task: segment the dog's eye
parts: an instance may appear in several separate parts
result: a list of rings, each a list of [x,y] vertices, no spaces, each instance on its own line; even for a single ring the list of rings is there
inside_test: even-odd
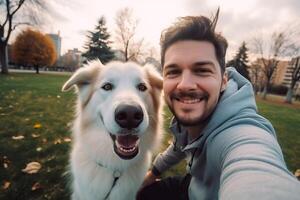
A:
[[[113,89],[113,85],[110,83],[106,83],[102,86],[102,90],[103,89],[107,91],[112,90]]]
[[[137,87],[138,89],[138,90],[142,91],[142,92],[147,90],[147,88],[145,84],[144,83],[140,83],[140,85],[139,83]]]

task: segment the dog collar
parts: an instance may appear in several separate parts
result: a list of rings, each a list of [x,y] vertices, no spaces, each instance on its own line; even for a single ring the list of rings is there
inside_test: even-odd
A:
[[[105,200],[108,198],[111,192],[116,184],[118,180],[121,175],[121,172],[118,170],[113,170],[107,167],[102,164],[97,162],[97,166],[98,164],[99,166],[110,170],[114,172],[112,174],[114,178],[114,180],[110,189],[106,195],[104,199]]]

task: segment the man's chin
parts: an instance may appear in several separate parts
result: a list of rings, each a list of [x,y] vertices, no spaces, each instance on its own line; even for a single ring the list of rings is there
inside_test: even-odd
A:
[[[176,118],[180,125],[187,126],[196,126],[200,125],[203,121],[201,118],[185,118],[179,117],[175,115]]]

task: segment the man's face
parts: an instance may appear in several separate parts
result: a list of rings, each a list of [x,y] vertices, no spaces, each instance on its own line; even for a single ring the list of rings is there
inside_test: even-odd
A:
[[[206,120],[213,111],[216,106],[221,91],[225,89],[227,81],[227,78],[225,74],[222,76],[221,70],[215,54],[215,49],[212,43],[204,41],[199,41],[188,40],[184,41],[179,41],[171,45],[165,52],[165,63],[163,67],[163,87],[165,100],[172,112],[180,123],[186,126],[193,126],[198,125]]]

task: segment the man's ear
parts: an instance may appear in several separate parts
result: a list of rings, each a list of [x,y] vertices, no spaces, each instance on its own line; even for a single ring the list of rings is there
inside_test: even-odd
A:
[[[103,65],[102,64],[100,61],[95,61],[90,63],[79,69],[70,77],[68,81],[66,81],[62,88],[63,93],[64,92],[70,90],[71,87],[76,85],[78,88],[79,89],[83,86],[90,84],[96,77],[98,74],[98,73]]]
[[[225,71],[223,75],[222,80],[221,92],[222,92],[226,89],[228,80],[228,75],[226,71]]]
[[[151,86],[155,87],[160,90],[162,89],[163,85],[163,80],[161,75],[154,66],[150,64],[146,64],[144,67],[146,70],[147,75],[149,79]]]

